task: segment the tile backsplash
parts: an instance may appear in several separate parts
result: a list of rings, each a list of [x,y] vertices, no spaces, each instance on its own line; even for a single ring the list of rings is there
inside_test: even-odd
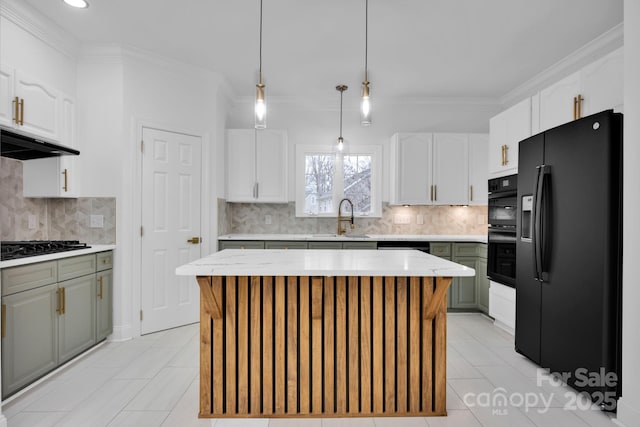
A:
[[[384,203],[381,218],[356,218],[354,232],[360,234],[406,234],[445,235],[485,235],[487,231],[487,206],[409,206],[394,206]],[[287,204],[228,203],[224,200],[218,199],[218,227],[220,235],[233,233],[250,234],[300,234],[335,233],[337,229],[336,218],[303,218],[295,216],[295,204],[291,202]],[[394,219],[408,219],[409,224],[397,224]],[[421,215],[422,225],[418,223]]]
[[[114,244],[116,235],[116,199],[107,197],[99,198],[86,197],[69,199],[39,198],[23,198],[22,161],[0,157],[0,240],[77,240],[93,244]],[[103,228],[91,228],[90,223],[91,215],[103,216]]]

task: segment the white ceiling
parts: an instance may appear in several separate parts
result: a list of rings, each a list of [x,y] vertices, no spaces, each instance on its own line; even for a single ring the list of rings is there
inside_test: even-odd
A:
[[[448,97],[498,98],[623,21],[623,0],[369,0],[369,68],[372,96],[386,96],[419,98]],[[130,45],[221,73],[227,78],[235,95],[243,97],[254,93],[258,70],[259,0],[91,0],[87,10],[74,10],[64,5],[62,0],[25,0],[82,42],[119,43]],[[360,87],[364,72],[365,0],[264,0],[263,73],[269,96],[335,96],[335,84],[344,83],[355,89]]]

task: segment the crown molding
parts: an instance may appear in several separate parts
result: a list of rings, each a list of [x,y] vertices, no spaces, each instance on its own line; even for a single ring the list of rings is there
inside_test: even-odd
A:
[[[21,28],[50,47],[59,52],[70,59],[75,60],[79,51],[80,43],[76,38],[49,19],[28,5],[26,1],[8,0],[4,0],[0,2],[0,15]]]
[[[507,93],[498,100],[503,107],[507,107],[533,95],[545,87],[578,70],[586,65],[603,56],[624,45],[624,24],[621,23],[614,27],[578,49],[569,55]]]

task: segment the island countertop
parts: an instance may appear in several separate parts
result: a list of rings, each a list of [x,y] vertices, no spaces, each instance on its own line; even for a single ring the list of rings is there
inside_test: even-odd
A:
[[[475,276],[474,269],[415,250],[380,251],[376,250],[287,250],[275,249],[259,250],[227,249],[176,268],[176,274],[186,276],[362,276],[387,276],[408,277],[413,276],[454,277]]]

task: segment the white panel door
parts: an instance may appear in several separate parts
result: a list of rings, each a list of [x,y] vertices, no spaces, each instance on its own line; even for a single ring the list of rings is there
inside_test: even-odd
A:
[[[468,182],[468,134],[461,134],[448,133],[444,134],[434,134],[433,147],[433,174],[432,176],[434,188],[433,193],[433,204],[442,205],[464,205],[468,204],[468,195],[469,191]]]
[[[395,199],[392,203],[399,204],[410,204],[422,205],[431,204],[430,192],[431,184],[432,144],[432,134],[428,133],[412,133],[410,134],[398,134],[394,136],[393,147],[395,154],[396,164],[392,166],[395,167]]]
[[[142,158],[142,222],[143,226],[141,280],[141,333],[144,334],[197,322],[199,318],[199,290],[194,278],[176,276],[175,267],[200,258],[200,243],[191,243],[191,239],[200,238],[201,220],[201,138],[143,127],[144,152]]]

